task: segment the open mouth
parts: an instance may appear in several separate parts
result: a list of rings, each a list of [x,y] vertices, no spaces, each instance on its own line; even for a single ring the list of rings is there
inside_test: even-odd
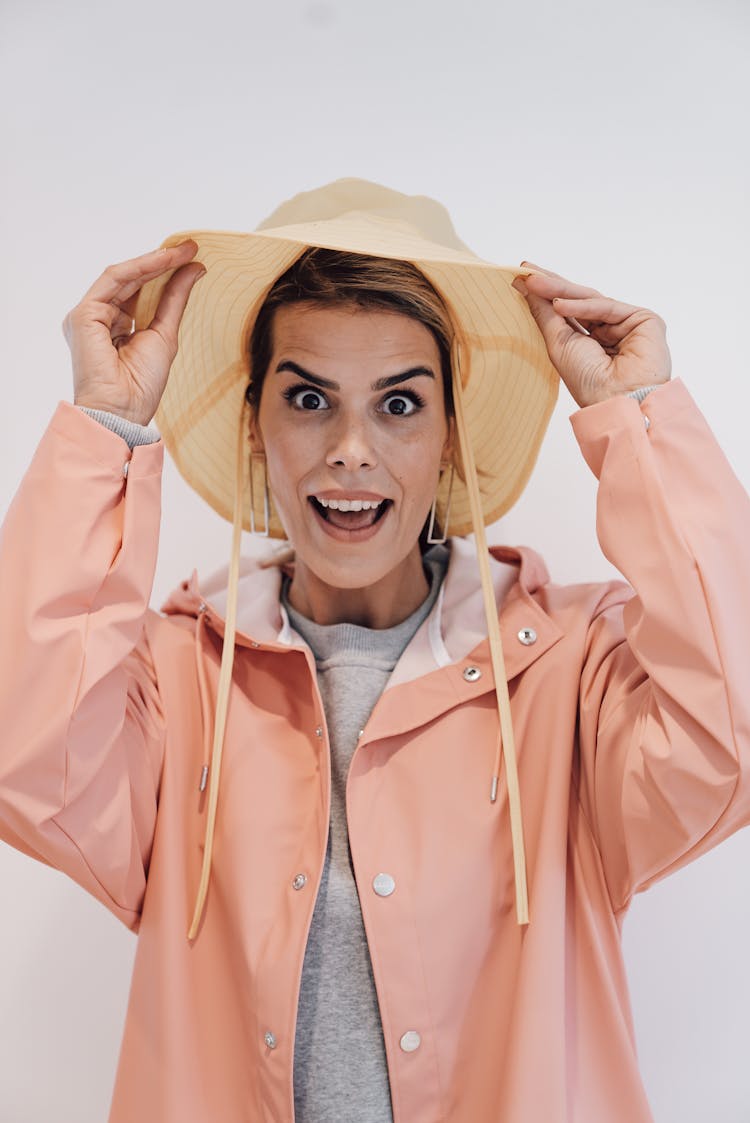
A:
[[[318,514],[323,520],[339,529],[352,531],[366,529],[378,523],[392,504],[392,500],[386,499],[377,500],[343,499],[319,499],[314,496],[309,496],[309,500]]]

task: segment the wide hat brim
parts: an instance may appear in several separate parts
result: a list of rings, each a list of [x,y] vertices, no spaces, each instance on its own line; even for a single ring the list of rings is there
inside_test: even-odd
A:
[[[474,454],[485,525],[495,521],[513,505],[528,480],[557,397],[559,377],[549,359],[544,340],[523,296],[510,283],[526,270],[485,263],[458,240],[444,207],[427,197],[404,195],[368,181],[347,179],[297,196],[285,203],[254,232],[191,230],[171,235],[161,244],[169,247],[191,237],[199,246],[194,260],[202,262],[208,271],[192,292],[180,326],[178,351],[155,420],[168,450],[182,476],[220,515],[232,521],[238,434],[246,388],[250,379],[249,342],[256,316],[273,282],[309,247],[321,247],[407,261],[420,269],[443,298],[457,336],[453,354],[459,360],[465,418]],[[453,482],[448,522],[445,528],[447,479],[440,487],[437,509],[441,525],[453,536],[473,530],[469,499],[459,463]],[[169,273],[143,286],[134,315],[136,329],[149,327]],[[263,525],[262,481],[255,486],[255,526]],[[273,537],[286,537],[272,506],[269,531]],[[244,497],[243,526],[250,529],[250,489]]]

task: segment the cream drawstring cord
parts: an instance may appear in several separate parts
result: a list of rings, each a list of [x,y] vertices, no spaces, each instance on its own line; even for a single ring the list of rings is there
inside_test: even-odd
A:
[[[469,437],[463,406],[463,388],[460,371],[459,340],[455,340],[452,349],[452,371],[455,414],[461,455],[470,505],[479,565],[500,726],[498,742],[493,766],[490,799],[495,803],[499,776],[501,745],[505,762],[509,802],[516,897],[517,923],[521,925],[529,924],[525,851],[516,758],[509,697],[494,590],[490,573],[484,519],[472,446]]]
[[[461,456],[465,474],[477,550],[500,726],[500,730],[493,767],[490,800],[495,803],[499,776],[501,746],[505,762],[509,800],[516,897],[517,923],[523,925],[529,924],[525,852],[515,749],[507,684],[494,590],[490,574],[483,514],[474,459],[463,409],[463,394],[458,343],[454,342],[452,353],[454,404]],[[240,419],[237,451],[231,556],[229,569],[227,606],[209,776],[208,808],[203,862],[193,917],[188,934],[190,940],[195,939],[202,916],[209,885],[224,735],[235,646],[236,617],[244,484],[246,425],[246,405],[244,401]],[[199,683],[203,702],[204,683],[199,670]],[[208,706],[204,705],[204,722],[208,720]]]
[[[237,450],[231,555],[228,579],[227,605],[220,671],[217,695],[213,742],[209,772],[208,806],[203,861],[193,918],[188,933],[189,941],[195,938],[201,921],[209,885],[222,755],[232,669],[234,660],[239,566],[243,511],[246,428],[246,404],[244,400],[240,416]],[[199,671],[199,684],[202,693],[202,682]],[[209,715],[204,712],[204,722]]]
[[[205,790],[206,779],[208,775],[213,724],[213,718],[202,650],[202,635],[204,630],[205,618],[203,612],[199,610],[194,639],[194,651],[197,679],[198,677],[200,706],[203,734],[203,765],[199,790]]]

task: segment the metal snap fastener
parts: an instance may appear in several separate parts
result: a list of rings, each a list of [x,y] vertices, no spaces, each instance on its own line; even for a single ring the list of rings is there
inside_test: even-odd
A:
[[[251,640],[250,643],[251,648],[255,648],[256,650],[259,646],[259,644],[257,641]]]
[[[129,467],[129,463],[130,462],[126,461],[123,466],[122,473],[124,477],[128,477]]]
[[[323,733],[323,729],[322,726],[317,726],[315,730],[315,734],[317,738],[321,738]]]
[[[382,897],[386,897],[390,895],[394,892],[396,885],[394,878],[390,875],[386,873],[379,873],[373,880],[373,888],[376,894]]]
[[[523,628],[518,633],[518,638],[521,643],[527,646],[531,645],[537,641],[537,632],[532,628]]]
[[[307,882],[307,876],[303,873],[299,873],[293,878],[292,886],[295,890],[299,890],[305,886]]]
[[[464,669],[463,674],[464,679],[469,682],[474,682],[481,678],[482,672],[477,666],[469,666]]]
[[[205,613],[207,610],[207,606],[205,602],[201,601],[198,607],[198,613],[201,614]]]
[[[264,1041],[266,1045],[269,1049],[275,1049],[277,1045],[277,1041],[274,1034],[270,1032],[266,1032],[264,1036]]]
[[[421,1041],[421,1035],[416,1031],[412,1030],[404,1033],[400,1040],[400,1046],[404,1052],[412,1052],[419,1048]]]

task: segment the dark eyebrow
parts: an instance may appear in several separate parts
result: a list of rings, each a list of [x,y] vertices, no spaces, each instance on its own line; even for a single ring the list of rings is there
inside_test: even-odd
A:
[[[417,376],[424,376],[435,379],[434,373],[430,368],[423,366],[417,366],[400,373],[378,379],[372,384],[371,389],[376,392],[387,389]],[[277,372],[289,371],[323,389],[340,390],[340,385],[334,381],[313,374],[291,360],[283,360],[276,368]]]

